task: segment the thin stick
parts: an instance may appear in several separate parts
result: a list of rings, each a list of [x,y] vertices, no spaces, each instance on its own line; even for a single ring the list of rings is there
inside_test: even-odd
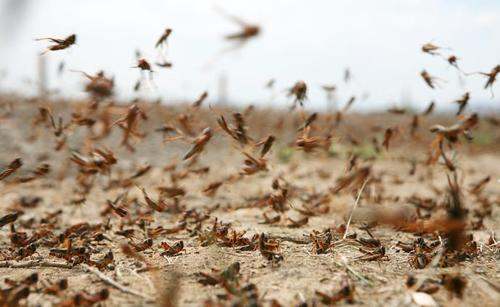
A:
[[[358,194],[352,209],[348,220],[343,238],[344,239],[346,239],[349,228],[353,214],[357,206],[361,196],[363,190],[369,178],[367,177],[363,183],[363,184],[360,189],[359,188]]]
[[[32,261],[22,262],[18,262],[4,261],[0,262],[0,268],[26,268],[39,267],[43,267],[62,268],[69,269],[73,268],[73,266],[65,263],[51,262],[47,261],[33,260]]]
[[[97,269],[89,266],[85,264],[81,264],[81,267],[88,272],[92,273],[98,277],[105,283],[121,291],[122,292],[137,296],[146,299],[151,299],[148,296],[126,287],[120,284]]]

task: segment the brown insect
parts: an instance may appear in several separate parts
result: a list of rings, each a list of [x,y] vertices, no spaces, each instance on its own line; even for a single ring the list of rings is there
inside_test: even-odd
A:
[[[331,189],[331,194],[335,194],[339,192],[347,187],[351,186],[354,188],[361,186],[366,179],[367,179],[371,172],[371,168],[368,166],[366,166],[353,171],[350,173],[337,179],[337,185]]]
[[[421,49],[422,51],[423,52],[432,55],[440,55],[437,51],[441,49],[441,47],[437,46],[432,43],[427,43],[423,45]]]
[[[145,189],[140,187],[138,187],[141,191],[146,202],[149,207],[158,212],[162,212],[166,210],[167,206],[161,198],[160,196],[157,202],[153,201],[148,195]]]
[[[161,249],[162,247],[165,251],[160,254],[163,256],[173,256],[177,255],[184,249],[184,245],[183,241],[178,241],[173,245],[169,245],[169,244],[165,242],[161,242]]]
[[[344,113],[348,111],[354,103],[356,101],[356,97],[355,96],[351,96],[347,102],[346,104],[341,111],[341,113]]]
[[[208,186],[204,188],[202,192],[207,196],[211,197],[214,196],[218,189],[222,186],[223,182],[224,181],[217,181],[209,184]]]
[[[17,158],[11,162],[7,167],[6,169],[0,172],[0,181],[8,177],[18,170],[23,164],[21,158]]]
[[[89,81],[85,86],[85,91],[91,94],[92,97],[99,98],[104,98],[109,97],[113,95],[114,82],[114,78],[109,78],[105,76],[104,71],[100,71],[95,75],[90,75],[85,72],[81,71],[72,71],[75,72],[79,72],[83,74]]]
[[[252,175],[258,172],[267,170],[267,163],[266,159],[262,158],[255,158],[248,153],[245,152],[241,152],[247,157],[244,161],[244,166],[240,174],[245,175]]]
[[[307,126],[303,131],[301,135],[296,139],[295,144],[298,147],[302,149],[306,152],[311,152],[317,148],[321,147],[324,148],[328,148],[331,140],[329,136],[328,135],[324,138],[323,138],[319,136],[310,136],[311,126]]]
[[[196,108],[200,107],[202,103],[206,100],[208,96],[208,92],[206,91],[199,96],[197,100],[193,102],[192,107]]]
[[[0,228],[8,224],[15,222],[19,216],[19,213],[15,212],[17,213],[14,213],[8,214],[0,218]]]
[[[136,68],[138,68],[144,71],[148,71],[152,72],[151,66],[149,62],[145,59],[143,58],[139,58],[137,62],[137,66],[133,67]]]
[[[275,138],[273,135],[269,135],[266,139],[260,142],[256,143],[256,146],[264,145],[263,146],[260,153],[260,157],[262,158],[268,153],[272,146],[275,140]]]
[[[475,194],[479,194],[491,180],[491,176],[487,176],[477,182],[472,184],[471,186],[470,193]]]
[[[307,118],[304,122],[302,126],[298,128],[297,132],[298,131],[302,131],[306,128],[310,126],[317,118],[318,117],[318,113],[316,111],[309,116]]]
[[[167,40],[172,33],[172,29],[170,28],[166,28],[160,37],[157,41],[155,45],[155,48],[157,48],[166,44],[167,44]]]
[[[419,128],[420,124],[419,126],[420,119],[419,121],[419,116],[415,114],[414,116],[413,114],[412,120],[410,126],[410,135],[413,137],[415,137]]]
[[[127,209],[126,208],[117,206],[121,199],[122,200],[125,195],[126,194],[121,194],[113,201],[107,200],[106,202],[108,206],[114,213],[123,218],[128,217],[129,213]]]
[[[123,137],[121,143],[122,147],[123,145],[131,151],[135,150],[133,146],[129,143],[130,136],[134,136],[140,138],[144,137],[144,134],[142,134],[137,131],[137,127],[139,122],[139,118],[145,119],[146,121],[147,117],[143,111],[135,104],[128,109],[127,114],[122,118],[117,120],[112,126],[117,125],[123,130]]]
[[[155,66],[156,64],[158,67],[165,68],[169,68],[173,67],[173,63],[171,62],[169,62],[165,60],[161,62],[155,62]]]
[[[207,127],[202,132],[193,142],[193,147],[184,155],[183,160],[185,160],[189,159],[202,152],[204,148],[212,136],[212,132],[211,128]]]
[[[468,137],[470,133],[470,129],[477,125],[479,120],[478,115],[475,113],[463,119],[458,123],[454,125],[447,127],[440,125],[435,125],[430,128],[430,132],[436,133],[439,139],[445,138],[451,143],[455,143],[458,141],[458,137],[463,134]]]
[[[128,244],[132,247],[135,252],[141,252],[152,247],[153,245],[153,240],[150,238],[147,239],[139,243],[129,242]]]
[[[446,59],[449,64],[454,67],[461,72],[462,72],[458,65],[457,61],[460,60],[454,55],[449,56],[447,59]]]
[[[420,74],[425,83],[431,88],[434,89],[435,87],[435,83],[439,78],[431,76],[426,70],[423,70]]]
[[[474,74],[477,74],[482,75],[488,78],[486,84],[484,85],[484,89],[486,89],[490,88],[492,97],[494,96],[493,91],[493,84],[495,83],[497,75],[500,73],[500,65],[496,65],[489,73],[478,72]]]
[[[384,137],[382,145],[386,148],[387,152],[389,149],[389,143],[392,138],[397,131],[399,129],[392,127],[390,128],[388,128],[385,130]]]
[[[425,110],[422,114],[424,116],[430,115],[433,111],[435,107],[435,102],[433,101],[431,101],[427,108]]]
[[[461,98],[454,101],[456,103],[459,105],[459,109],[456,114],[457,116],[461,114],[465,109],[467,105],[470,98],[470,93],[468,92],[466,92]]]
[[[149,79],[152,80],[154,71],[153,71],[150,63],[144,58],[139,58],[137,61],[137,65],[132,67],[133,68],[139,68],[141,72],[141,73],[146,71],[149,72]],[[140,84],[137,86],[137,83],[136,86],[139,88],[140,86]]]
[[[259,26],[255,24],[251,24],[245,21],[238,17],[228,14],[220,8],[216,8],[219,13],[225,17],[239,25],[241,27],[241,31],[231,34],[225,36],[225,40],[237,40],[242,44],[246,43],[249,39],[257,37],[260,34],[261,30]]]
[[[441,280],[441,282],[446,290],[449,292],[449,296],[450,298],[454,296],[461,298],[463,297],[463,293],[467,285],[467,281],[464,276],[457,275],[443,274]]]
[[[273,261],[277,261],[275,262],[281,261],[285,258],[279,253],[279,243],[269,238],[266,234],[262,233],[259,236],[259,249],[262,256],[268,260]]]
[[[289,88],[288,92],[288,96],[294,96],[295,100],[294,101],[293,109],[298,101],[301,106],[303,106],[303,101],[307,99],[307,86],[305,82],[303,81],[299,81],[295,83],[293,87]]]
[[[54,51],[66,49],[76,43],[76,34],[72,34],[67,37],[63,39],[53,38],[49,37],[45,38],[36,39],[37,41],[46,40],[47,40],[54,44],[50,46],[44,51],[40,54],[43,55],[50,51]]]

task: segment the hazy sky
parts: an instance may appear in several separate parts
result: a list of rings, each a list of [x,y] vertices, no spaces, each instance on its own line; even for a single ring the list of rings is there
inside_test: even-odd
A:
[[[157,59],[154,43],[166,26],[173,28],[168,55],[174,66],[171,70],[156,69],[155,82],[158,88],[140,92],[142,96],[153,97],[161,96],[167,99],[193,99],[205,90],[209,90],[212,98],[216,97],[219,76],[223,73],[227,74],[229,99],[243,104],[268,102],[270,94],[263,86],[271,78],[276,78],[276,104],[287,104],[283,90],[298,80],[305,80],[310,86],[309,103],[319,107],[326,103],[320,85],[327,83],[338,83],[340,101],[346,101],[350,95],[367,92],[371,95],[361,106],[367,107],[382,103],[391,105],[408,99],[421,108],[433,99],[446,106],[470,89],[473,101],[483,101],[490,105],[499,105],[500,85],[495,86],[496,98],[490,100],[490,92],[482,89],[485,80],[477,76],[469,77],[460,83],[457,71],[440,58],[422,54],[419,49],[423,43],[431,41],[438,45],[451,47],[444,52],[456,54],[460,58],[459,65],[466,71],[488,71],[500,62],[500,1],[472,0],[268,0],[169,0],[148,1],[102,0],[46,0],[42,1],[16,0],[0,0],[0,56],[0,69],[8,70],[8,75],[0,84],[3,88],[27,90],[26,79],[35,77],[37,54],[45,47],[44,43],[34,41],[36,37],[78,34],[78,45],[69,50],[52,53],[48,58],[52,75],[50,85],[61,89],[65,94],[81,94],[83,80],[80,75],[67,72],[62,79],[56,78],[55,71],[58,63],[64,59],[67,68],[93,72],[102,69],[116,76],[119,96],[133,97],[132,88],[139,75],[138,71],[129,67],[135,64],[134,50],[140,49],[147,58],[153,61]],[[263,34],[240,50],[218,55],[229,43],[223,40],[224,35],[238,30],[238,26],[224,18],[214,9],[216,5],[235,15],[262,26]],[[443,78],[442,87],[433,91],[424,84],[419,75],[424,68],[431,74]],[[349,66],[353,75],[353,82],[347,86],[342,82],[343,70]],[[14,14],[8,9],[14,2],[20,5],[24,2],[23,13]]]

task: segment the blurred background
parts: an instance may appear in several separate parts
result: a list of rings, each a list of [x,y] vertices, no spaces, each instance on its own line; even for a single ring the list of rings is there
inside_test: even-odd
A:
[[[30,95],[36,93],[38,55],[48,44],[34,39],[49,36],[62,37],[77,33],[77,45],[65,50],[46,54],[47,86],[61,96],[84,97],[82,75],[68,71],[82,70],[92,74],[101,69],[115,77],[118,97],[127,99],[136,97],[161,98],[164,102],[194,100],[206,89],[210,93],[209,100],[244,105],[252,104],[282,107],[291,105],[284,92],[298,80],[305,80],[310,89],[307,105],[320,109],[325,107],[326,101],[321,85],[336,84],[339,104],[343,104],[354,94],[361,100],[354,105],[357,110],[370,110],[395,106],[423,109],[433,99],[440,108],[456,108],[452,102],[471,90],[471,109],[490,110],[499,107],[500,85],[495,86],[496,97],[492,99],[490,91],[482,89],[486,80],[478,76],[463,77],[442,58],[421,53],[421,46],[428,42],[450,48],[443,52],[459,57],[458,65],[466,72],[481,71],[488,72],[500,62],[500,41],[497,36],[500,25],[500,0],[466,0],[334,0],[255,0],[251,1],[215,0],[126,1],[122,0],[0,0],[0,89]],[[159,60],[154,44],[167,26],[173,29],[166,55],[173,64],[171,69],[155,68],[154,83],[138,92],[132,90],[141,72],[132,68],[136,63],[136,50],[153,63]],[[224,40],[224,36],[239,31],[238,25],[221,15],[217,7],[261,27],[263,33],[240,48],[231,49],[232,43]],[[419,74],[423,69],[442,79],[440,88],[432,90],[425,85]],[[272,92],[264,86],[272,77],[277,81]],[[346,67],[351,71],[352,79],[347,83],[343,80]],[[60,76],[56,71],[62,61],[66,71]]]

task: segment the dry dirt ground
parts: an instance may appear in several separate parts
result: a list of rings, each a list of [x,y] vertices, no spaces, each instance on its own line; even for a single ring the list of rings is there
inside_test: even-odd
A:
[[[468,209],[466,233],[473,234],[477,247],[474,255],[448,267],[432,262],[419,269],[414,264],[415,252],[405,252],[399,242],[411,244],[422,235],[427,245],[436,244],[434,251],[427,253],[431,261],[439,257],[446,239],[439,233],[420,234],[401,231],[382,225],[371,225],[369,232],[385,249],[385,257],[371,261],[363,260],[360,248],[375,250],[358,242],[371,237],[363,227],[370,223],[372,210],[381,208],[406,209],[414,215],[416,208],[410,198],[435,200],[436,206],[428,214],[439,215],[447,198],[447,168],[440,162],[426,166],[427,150],[432,138],[427,129],[431,124],[456,122],[454,118],[437,117],[421,119],[420,138],[412,139],[408,133],[409,115],[346,115],[342,124],[335,129],[330,148],[307,153],[293,145],[301,119],[284,111],[255,111],[245,115],[248,134],[257,141],[272,133],[278,138],[267,157],[267,170],[239,178],[244,158],[237,143],[215,126],[217,114],[206,109],[195,111],[179,106],[163,107],[152,104],[140,104],[149,118],[139,123],[138,130],[147,134],[144,138],[131,141],[137,151],[132,153],[120,145],[122,131],[117,127],[104,139],[89,141],[87,128],[79,126],[68,129],[66,145],[55,152],[56,139],[48,123],[32,124],[40,106],[49,106],[56,117],[61,115],[65,124],[84,102],[51,102],[11,98],[2,98],[0,118],[0,172],[15,158],[23,159],[23,167],[0,183],[0,217],[18,210],[23,212],[13,224],[16,232],[26,232],[28,237],[43,228],[51,231],[36,241],[36,251],[22,260],[11,240],[13,230],[9,224],[0,228],[0,289],[18,288],[6,279],[18,282],[35,272],[39,281],[30,287],[30,295],[17,303],[48,306],[72,302],[77,293],[93,293],[109,288],[109,298],[96,304],[107,306],[134,306],[159,304],[162,297],[164,306],[228,305],[239,300],[241,306],[253,304],[244,286],[254,283],[259,304],[266,306],[323,305],[316,290],[334,296],[346,280],[354,287],[353,304],[372,306],[410,306],[424,303],[413,295],[420,283],[434,285],[438,290],[430,294],[435,304],[446,306],[498,306],[500,301],[499,248],[495,236],[499,229],[500,161],[498,127],[481,120],[473,142],[463,141],[448,153],[456,166],[464,207]],[[191,145],[182,140],[164,142],[162,134],[154,131],[166,122],[178,127],[177,115],[183,112],[192,114],[193,129],[197,134],[206,126],[213,126],[214,136],[193,165],[180,159]],[[104,146],[113,151],[118,161],[108,174],[96,173],[89,192],[82,195],[77,164],[69,160],[74,150],[86,155],[89,149]],[[349,187],[337,193],[330,192],[338,183],[337,179],[346,175],[352,153],[359,156],[353,171],[367,165],[371,166],[370,179],[362,193],[348,232],[349,238],[342,240],[343,230],[360,187]],[[75,264],[50,254],[50,250],[67,248],[68,239],[75,246],[86,246],[95,262],[111,250],[114,258],[108,265],[91,271],[83,264]],[[175,187],[185,191],[183,195],[164,198],[168,208],[163,212],[151,211],[138,187],[144,187],[153,201],[159,198],[159,187]],[[241,266],[235,283],[202,285],[200,272],[219,278],[220,272],[237,261]],[[278,192],[271,187],[276,178],[288,191],[284,212],[276,212],[264,200]],[[264,234],[279,243],[277,260],[267,260],[261,252],[254,236]],[[381,142],[384,129],[398,124],[403,129],[391,142],[389,150],[375,151],[370,138],[375,137]],[[228,227],[228,239],[236,232],[243,232],[249,244],[229,243],[211,233],[215,220]],[[323,253],[317,253],[309,234],[331,229],[333,244]],[[461,277],[467,282],[461,298],[442,284],[442,274]],[[128,191],[122,205],[129,211],[125,219],[110,211],[107,202]],[[50,173],[27,183],[16,183],[16,178],[27,176],[42,163],[50,164]],[[85,233],[57,240],[70,227],[79,223],[98,225],[95,234],[89,226]],[[123,246],[144,241],[153,237],[153,246],[137,253],[124,254]],[[186,221],[188,227],[177,232],[150,236],[147,231],[159,226],[170,230],[182,221]],[[174,256],[162,255],[161,241],[172,245],[183,241],[184,249]],[[44,293],[45,288],[61,279],[67,279],[68,288],[54,295]],[[483,217],[483,225],[472,228],[474,210],[484,206],[492,210]],[[213,196],[207,196],[202,191],[210,183],[223,180],[229,176],[234,179],[223,183]],[[479,195],[470,192],[471,186],[487,176],[491,178]],[[147,173],[126,183],[120,182],[146,165],[152,166]],[[137,293],[129,294],[105,282],[103,276]],[[185,212],[195,212],[207,218],[197,224]],[[113,121],[126,113],[128,109],[117,107],[112,112]],[[319,132],[327,126],[326,114],[314,125]],[[275,224],[264,224],[264,211],[270,217],[281,216]],[[417,278],[417,286],[410,288],[405,284],[410,274]],[[308,216],[307,223],[291,228],[292,222]],[[62,211],[44,225],[41,220],[58,210]],[[133,230],[133,235],[128,238],[116,232],[126,229]],[[231,110],[219,109],[220,113],[231,119]],[[35,205],[26,204],[36,197],[40,197]],[[313,208],[307,216],[302,213],[304,208]],[[89,115],[99,120],[98,111]],[[337,304],[348,304],[347,300],[341,299]],[[50,267],[54,262],[65,267]],[[106,237],[97,239],[97,232]],[[415,173],[410,173],[414,161]],[[109,187],[112,180],[119,183]],[[238,288],[230,293],[229,287]]]

